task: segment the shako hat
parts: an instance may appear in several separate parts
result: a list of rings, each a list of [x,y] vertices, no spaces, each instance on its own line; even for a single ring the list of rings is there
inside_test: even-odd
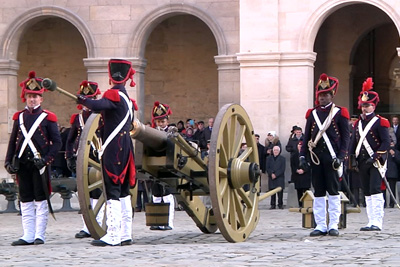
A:
[[[98,83],[84,80],[84,81],[81,82],[78,94],[91,98],[101,94],[101,92],[99,88],[98,87]]]
[[[133,87],[135,86],[135,82],[133,80],[133,75],[135,74],[135,70],[132,67],[132,63],[129,61],[121,59],[110,59],[108,65],[109,76],[110,80],[117,84],[125,83],[128,79],[132,79],[131,80],[130,86]]]
[[[376,107],[379,101],[379,95],[377,92],[370,90],[373,89],[373,81],[371,77],[368,77],[363,83],[362,89],[358,98],[358,109],[361,109],[362,104],[366,104],[367,103],[372,104]]]
[[[315,88],[316,88],[316,102],[317,106],[319,104],[318,99],[319,94],[322,93],[331,93],[333,97],[334,96],[336,95],[338,89],[339,83],[338,79],[334,77],[329,77],[327,74],[323,73],[320,76]]]
[[[169,106],[170,105],[160,103],[159,101],[155,101],[154,104],[152,111],[152,124],[154,128],[154,121],[157,119],[162,119],[167,118],[168,120],[169,115],[173,114],[172,113],[172,111]]]
[[[26,100],[25,95],[29,93],[31,94],[35,94],[42,95],[44,91],[48,91],[42,87],[42,83],[43,79],[41,78],[36,77],[36,75],[35,71],[30,71],[26,80],[22,81],[19,85],[22,89],[20,97],[22,100],[22,102],[26,102]]]

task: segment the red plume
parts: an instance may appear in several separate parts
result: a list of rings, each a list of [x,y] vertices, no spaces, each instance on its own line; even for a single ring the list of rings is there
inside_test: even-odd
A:
[[[84,87],[88,87],[88,80],[87,82],[86,80],[82,82],[81,85]]]
[[[154,106],[159,106],[160,102],[159,104],[159,101],[156,101],[154,104]]]
[[[325,81],[328,79],[328,76],[324,73],[320,75],[320,80]]]
[[[373,88],[373,84],[374,84],[371,77],[369,77],[366,79],[367,80],[363,82],[363,86],[362,91],[365,91],[363,92],[371,90]]]
[[[31,79],[36,77],[36,75],[35,71],[30,71],[28,75],[29,79]]]

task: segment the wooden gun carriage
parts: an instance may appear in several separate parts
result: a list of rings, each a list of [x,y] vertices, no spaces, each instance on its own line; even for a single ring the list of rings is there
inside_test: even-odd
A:
[[[168,132],[158,131],[135,120],[130,133],[136,144],[135,161],[138,179],[152,179],[168,187],[179,203],[194,221],[199,229],[205,233],[214,233],[219,229],[226,240],[230,242],[240,242],[246,240],[255,228],[260,218],[258,207],[259,201],[281,190],[278,188],[260,196],[260,174],[258,152],[254,131],[247,113],[239,104],[228,104],[223,106],[215,118],[210,144],[210,148],[208,158],[202,159],[200,151],[189,143],[177,132],[176,128],[170,128]],[[100,117],[100,114],[92,114],[88,119],[83,130],[79,144],[77,162],[77,186],[81,211],[88,228],[95,239],[101,238],[106,232],[105,222],[106,215],[102,207],[106,202],[104,192],[95,206],[90,203],[90,192],[97,189],[104,190],[101,164],[88,155],[91,151],[101,149],[101,142],[96,133]],[[44,87],[53,91],[56,90],[70,97],[76,97],[58,87],[49,79],[44,79]],[[209,196],[211,200],[211,207],[204,205],[201,196]],[[103,213],[103,220],[100,225],[95,218],[99,212]],[[247,148],[240,152],[241,143],[247,143]],[[132,197],[132,206],[135,206],[136,198]],[[134,196],[137,186],[130,191]]]

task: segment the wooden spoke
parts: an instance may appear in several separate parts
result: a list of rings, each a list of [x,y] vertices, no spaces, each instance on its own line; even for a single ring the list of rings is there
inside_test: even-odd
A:
[[[249,164],[259,164],[257,145],[254,136],[254,132],[250,121],[247,114],[241,106],[233,104],[226,104],[220,111],[215,119],[214,125],[211,138],[209,160],[209,177],[210,195],[214,212],[218,227],[227,241],[234,242],[240,242],[246,240],[254,229],[259,220],[258,199],[257,193],[260,185],[259,181],[252,183],[249,179],[241,179],[242,174],[248,173]],[[242,142],[246,142],[247,148],[239,154]],[[231,180],[234,175],[239,177],[233,184]],[[251,189],[247,192],[242,188],[246,186]]]

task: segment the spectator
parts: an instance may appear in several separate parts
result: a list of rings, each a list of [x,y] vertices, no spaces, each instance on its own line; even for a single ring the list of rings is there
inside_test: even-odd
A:
[[[178,120],[177,126],[178,132],[182,134],[184,134],[182,132],[185,128],[184,129],[184,124],[182,120],[180,120],[179,122]]]
[[[386,177],[390,186],[390,188],[396,198],[396,185],[398,178],[399,174],[398,171],[398,166],[400,163],[400,154],[399,150],[396,149],[395,142],[391,141],[389,150],[388,151],[387,168]],[[391,197],[389,206],[390,208],[394,208],[395,202]],[[385,192],[384,192],[385,207],[386,207],[387,200],[386,202],[386,196]]]
[[[400,150],[400,136],[399,121],[399,117],[396,115],[392,117],[392,125],[389,129],[389,132],[390,136],[396,145],[395,146],[397,150]]]
[[[194,134],[193,138],[196,143],[197,143],[201,150],[207,150],[207,145],[204,146],[204,144],[203,144],[203,148],[201,143],[202,137],[202,136],[204,133],[204,121],[199,121],[197,124],[197,129]]]
[[[257,144],[260,167],[261,170],[263,174],[264,172],[265,174],[265,164],[266,160],[265,151],[265,147],[259,142],[260,136],[257,134],[255,134],[255,139]]]
[[[293,182],[296,190],[298,199],[299,207],[302,207],[302,203],[300,201],[301,198],[306,191],[310,189],[311,185],[311,170],[309,165],[305,168],[303,169],[299,168],[299,153],[302,145],[302,141],[299,141],[297,145],[297,150],[293,152],[293,156],[291,156],[291,160],[290,161],[292,174],[291,177],[291,182]]]
[[[281,143],[278,136],[277,136],[275,131],[269,131],[265,140],[265,145],[266,157],[272,155],[272,148],[275,146],[279,146],[281,149]]]
[[[203,130],[203,134],[201,137],[200,145],[201,147],[205,147],[208,145],[206,145],[208,140],[211,140],[211,135],[214,122],[214,118],[209,118],[208,122],[208,126]],[[206,149],[202,149],[201,155],[202,159],[204,159],[204,155],[206,151]]]
[[[279,146],[275,145],[272,150],[272,154],[267,157],[266,164],[266,171],[268,175],[268,181],[269,191],[278,187],[280,187],[283,189],[278,193],[278,205],[279,209],[283,209],[283,192],[285,185],[285,178],[284,174],[286,166],[286,161],[284,157],[280,155],[281,149]],[[276,209],[276,194],[275,194],[271,196],[270,209]]]

